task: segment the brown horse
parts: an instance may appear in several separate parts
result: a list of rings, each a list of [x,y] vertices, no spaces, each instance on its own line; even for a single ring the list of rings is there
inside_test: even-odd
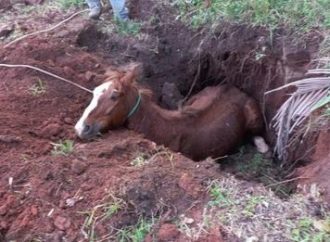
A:
[[[262,116],[256,101],[234,87],[227,85],[206,88],[189,100],[180,110],[170,111],[161,108],[151,100],[151,92],[138,87],[135,82],[138,76],[139,68],[135,63],[122,68],[107,71],[107,78],[103,84],[95,88],[92,100],[75,127],[78,136],[83,139],[90,139],[102,132],[125,125],[129,128],[144,134],[146,138],[168,147],[172,150],[180,152],[196,160],[200,160],[209,156],[215,158],[225,155],[239,145],[248,134],[257,134],[262,130],[263,126]],[[254,142],[259,145],[261,152],[266,152],[268,147],[260,136]]]

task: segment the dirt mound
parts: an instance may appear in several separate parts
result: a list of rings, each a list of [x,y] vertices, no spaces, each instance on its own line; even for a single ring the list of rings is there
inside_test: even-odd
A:
[[[330,201],[330,189],[329,185],[330,157],[330,131],[326,130],[321,132],[317,139],[315,147],[315,151],[312,158],[314,161],[306,166],[302,167],[297,170],[297,175],[305,178],[301,180],[300,185],[302,185],[302,190],[306,190],[305,184],[309,188],[312,184],[320,186],[321,192],[326,197],[327,201]]]
[[[216,164],[205,163],[198,166],[189,159],[158,147],[153,143],[132,132],[126,131],[118,131],[107,135],[98,141],[89,143],[79,143],[73,132],[73,125],[90,99],[90,94],[56,79],[26,68],[1,68],[0,102],[2,113],[0,120],[2,124],[0,130],[1,167],[0,216],[0,233],[4,240],[14,240],[27,241],[36,238],[48,241],[60,241],[63,237],[70,241],[79,241],[87,238],[91,231],[101,237],[110,234],[116,236],[109,227],[119,230],[137,223],[141,217],[150,218],[166,214],[168,221],[194,207],[198,207],[206,198],[206,180],[218,175]],[[24,44],[1,50],[0,59],[2,63],[18,64],[22,63],[39,67],[78,83],[88,88],[92,88],[98,84],[109,62],[100,56],[88,53],[72,45],[80,36],[76,36],[78,25],[72,25],[74,29],[67,29],[54,35],[51,39],[39,38],[26,39]],[[102,202],[112,203],[115,198],[126,203],[114,216],[109,216],[94,226],[84,224],[87,214]],[[54,155],[54,145],[65,139],[75,140],[74,152],[66,155]],[[84,29],[89,28],[88,24],[81,24],[79,34]],[[177,231],[165,236],[163,227],[162,237],[177,235]],[[147,167],[143,164],[135,163],[136,159],[148,163]],[[222,236],[217,232],[212,232],[213,236]],[[179,237],[184,240],[185,236],[179,233]]]

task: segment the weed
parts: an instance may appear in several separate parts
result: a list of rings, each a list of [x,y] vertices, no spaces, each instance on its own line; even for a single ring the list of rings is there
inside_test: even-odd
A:
[[[139,167],[143,166],[149,162],[148,157],[149,156],[143,153],[140,153],[129,163],[134,166]]]
[[[213,183],[208,190],[212,200],[210,202],[209,200],[209,205],[213,206],[226,207],[230,205],[233,205],[234,203],[229,197],[226,191],[221,189],[216,183]]]
[[[72,152],[74,148],[74,142],[71,140],[63,140],[65,141],[61,141],[58,143],[50,143],[53,145],[53,149],[51,153],[53,155],[62,155],[66,156]]]
[[[138,222],[135,226],[125,228],[127,229],[118,230],[117,241],[120,242],[131,242],[129,241],[136,242],[140,242],[144,241],[145,236],[149,233],[151,229],[154,222],[150,221],[152,222],[146,220],[142,218],[140,218]]]
[[[292,230],[291,233],[291,239],[296,242],[303,242],[301,241],[308,242],[320,242],[329,241],[330,237],[330,234],[325,231],[316,231],[314,225],[315,221],[314,221],[310,218],[303,218],[299,220],[297,227]]]
[[[110,218],[111,216],[115,214],[121,209],[122,205],[122,203],[120,203],[117,201],[116,201],[112,203],[106,206],[105,205],[104,211],[105,211],[104,215],[104,219],[106,218]]]
[[[266,199],[262,196],[251,196],[249,200],[248,200],[246,205],[242,213],[249,217],[253,216],[255,214],[255,210],[257,206],[258,205]]]
[[[194,0],[190,1],[182,0],[176,0],[171,2],[179,8],[179,18],[190,25],[194,28],[213,22],[218,19],[223,19],[229,21],[241,23],[249,23],[253,25],[266,26],[272,29],[283,26],[299,29],[304,32],[314,27],[330,27],[330,6],[328,0],[313,0],[315,1],[303,0],[299,1],[293,0],[248,0],[250,1],[240,0],[235,1],[227,0],[213,0],[207,7],[204,0]]]
[[[219,193],[224,194],[225,199],[220,195],[218,200],[224,201],[228,200],[233,202],[226,206],[208,206],[208,210],[203,216],[203,221],[205,217],[206,224],[211,225],[221,223],[222,227],[238,236],[243,241],[252,241],[252,236],[254,241],[278,241],[321,242],[330,241],[330,217],[327,208],[327,204],[317,200],[318,195],[313,195],[315,188],[305,192],[309,195],[295,194],[287,200],[282,200],[271,191],[263,186],[252,186],[249,182],[238,180],[231,176],[211,181],[209,188],[209,193],[211,193],[211,202]],[[320,207],[320,213],[317,218],[311,213],[315,213],[309,209],[311,196]],[[192,224],[180,222],[180,231],[186,231],[186,233],[195,234],[195,232]],[[319,217],[325,218],[319,221]],[[193,224],[199,224],[196,220]]]
[[[116,197],[111,193],[102,200],[109,200],[110,198],[110,201],[104,202],[93,207],[90,211],[85,212],[81,212],[86,215],[86,217],[84,223],[82,227],[82,230],[85,235],[86,238],[88,238],[88,241],[97,241],[97,236],[95,232],[95,228],[97,224],[105,220],[105,219],[109,219],[123,208],[125,204],[125,202],[123,199]]]
[[[45,86],[43,81],[41,79],[37,79],[39,80],[33,85],[29,88],[29,90],[33,96],[38,96],[44,94],[46,91],[46,86]]]
[[[263,158],[262,154],[258,153],[255,153],[252,158],[252,159],[242,162],[237,163],[237,170],[240,172],[244,174],[252,174],[253,176],[257,176],[263,174],[266,169],[270,166],[271,166],[271,161]]]
[[[115,21],[116,25],[116,29],[115,27],[116,32],[124,36],[136,36],[140,33],[141,27],[141,23],[132,21],[133,20],[123,21],[119,21],[117,20]]]
[[[59,0],[59,3],[62,8],[77,7],[79,7],[83,5],[84,3],[85,5],[85,0]]]

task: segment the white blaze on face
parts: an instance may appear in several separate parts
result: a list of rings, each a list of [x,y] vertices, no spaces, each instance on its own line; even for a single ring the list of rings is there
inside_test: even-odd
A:
[[[108,90],[108,89],[111,85],[113,83],[109,81],[98,86],[93,90],[93,98],[91,102],[88,107],[87,107],[83,113],[82,117],[79,119],[75,126],[76,133],[80,136],[82,135],[85,125],[85,121],[88,116],[97,106],[99,100],[103,93]]]

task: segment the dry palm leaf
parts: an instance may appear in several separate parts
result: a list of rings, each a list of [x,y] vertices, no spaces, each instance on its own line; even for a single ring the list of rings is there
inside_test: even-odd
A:
[[[282,105],[277,112],[272,121],[277,137],[274,151],[278,156],[279,159],[286,159],[287,157],[288,148],[293,144],[296,139],[295,135],[306,119],[314,111],[330,103],[330,76],[325,76],[330,74],[330,69],[315,69],[309,71],[308,74],[319,74],[320,77],[307,78],[297,81],[288,84],[272,90],[265,93],[265,95],[292,86],[296,87],[296,89]]]

